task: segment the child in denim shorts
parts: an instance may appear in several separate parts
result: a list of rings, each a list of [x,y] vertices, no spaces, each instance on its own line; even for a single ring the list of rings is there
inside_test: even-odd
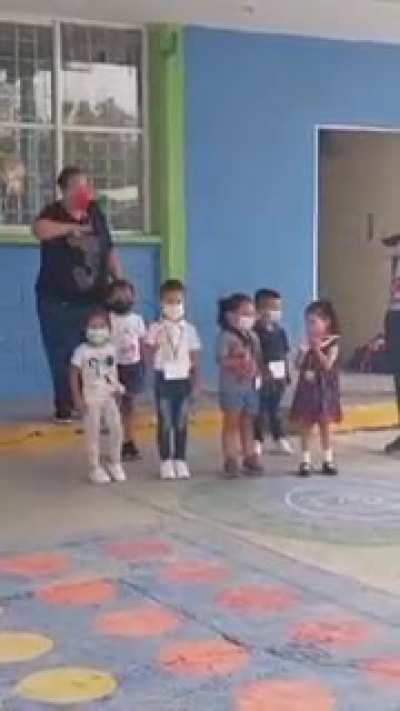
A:
[[[255,453],[254,430],[254,420],[259,410],[259,399],[261,354],[259,339],[253,329],[255,322],[255,307],[252,298],[245,294],[235,294],[219,302],[219,319],[220,331],[217,347],[217,360],[220,369],[219,384],[219,396],[223,417],[222,445],[224,458],[224,472],[226,477],[231,478],[237,477],[240,472],[240,459],[243,454],[243,469],[245,474],[250,475],[261,474],[263,471],[259,456]]]

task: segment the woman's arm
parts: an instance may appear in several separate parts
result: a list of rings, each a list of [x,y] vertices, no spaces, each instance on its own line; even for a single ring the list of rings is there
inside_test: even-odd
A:
[[[59,222],[46,218],[38,218],[33,224],[32,229],[33,233],[40,242],[44,242],[68,236],[80,237],[85,235],[85,229],[75,223],[65,223]]]

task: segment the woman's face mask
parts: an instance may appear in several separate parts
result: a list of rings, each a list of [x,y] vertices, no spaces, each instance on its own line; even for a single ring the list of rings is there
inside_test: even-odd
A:
[[[165,318],[172,321],[178,321],[182,319],[185,311],[183,302],[178,302],[174,303],[162,303],[162,312]]]
[[[110,339],[110,330],[106,327],[90,327],[90,325],[87,329],[86,334],[87,341],[92,345],[97,346],[101,346],[107,343]]]

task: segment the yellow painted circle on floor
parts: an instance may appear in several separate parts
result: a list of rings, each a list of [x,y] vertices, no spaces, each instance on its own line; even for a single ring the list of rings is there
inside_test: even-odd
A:
[[[0,634],[0,664],[4,664],[11,663],[28,661],[49,652],[53,646],[52,640],[47,637],[37,634],[26,632],[2,631]]]
[[[64,705],[97,700],[110,695],[117,689],[116,679],[112,675],[93,669],[85,668],[62,667],[43,671],[32,674],[21,681],[16,688],[16,693],[26,699],[39,702]]]

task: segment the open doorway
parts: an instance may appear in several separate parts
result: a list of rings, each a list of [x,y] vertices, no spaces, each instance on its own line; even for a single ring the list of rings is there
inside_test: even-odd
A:
[[[365,129],[319,128],[318,135],[319,181],[318,200],[318,292],[320,297],[331,299],[335,304],[341,321],[343,337],[343,356],[345,363],[358,347],[363,345],[382,332],[389,291],[390,267],[389,256],[381,241],[383,237],[400,231],[400,132]]]

